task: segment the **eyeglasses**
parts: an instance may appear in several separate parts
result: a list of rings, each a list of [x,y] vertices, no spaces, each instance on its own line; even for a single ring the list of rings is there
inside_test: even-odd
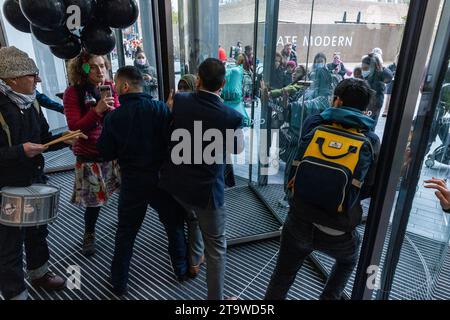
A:
[[[32,77],[36,78],[34,79],[39,78],[39,72],[35,72],[37,73],[25,75],[28,77]]]

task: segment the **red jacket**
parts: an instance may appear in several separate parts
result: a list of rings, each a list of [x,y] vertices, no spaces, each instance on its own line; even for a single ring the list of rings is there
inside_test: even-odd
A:
[[[218,53],[219,59],[220,61],[225,62],[227,61],[227,54],[225,50],[221,47],[221,49],[220,47]]]
[[[77,88],[71,85],[65,92],[63,100],[64,106],[64,110],[69,129],[72,131],[81,130],[84,134],[88,136],[88,140],[81,139],[73,146],[73,151],[76,156],[83,156],[91,158],[100,156],[96,147],[97,141],[101,134],[103,127],[103,119],[105,114],[100,116],[95,112],[94,108],[96,104],[80,106],[81,102]],[[114,104],[114,108],[118,108],[120,105],[114,86],[112,82],[105,82],[105,85],[110,85],[113,89],[113,95],[115,100]]]

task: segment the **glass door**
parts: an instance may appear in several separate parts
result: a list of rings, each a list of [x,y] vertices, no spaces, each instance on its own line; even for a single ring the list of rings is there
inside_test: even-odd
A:
[[[259,89],[253,122],[255,126],[255,143],[258,147],[255,153],[259,160],[251,167],[251,181],[255,187],[283,221],[289,211],[287,188],[288,179],[304,122],[309,116],[320,113],[332,105],[334,89],[344,78],[361,77],[362,59],[369,55],[373,56],[374,65],[364,67],[369,69],[376,68],[380,79],[373,85],[377,92],[378,102],[370,114],[379,121],[375,132],[382,138],[387,117],[394,76],[409,8],[409,1],[383,2],[376,2],[368,0],[352,1],[340,1],[339,8],[324,0],[304,0],[295,2],[285,0],[267,1],[267,10],[264,42],[258,41],[258,51],[262,56],[256,84]],[[322,266],[329,270],[331,266],[330,261],[325,259]],[[364,207],[366,217],[370,202],[366,201]]]
[[[450,2],[446,1],[441,7],[442,16],[436,20],[435,41],[428,58],[420,97],[415,109],[400,179],[398,184],[395,208],[391,218],[392,224],[389,240],[386,244],[386,252],[383,256],[384,260],[380,289],[377,296],[378,299],[411,299],[418,300],[445,299],[449,297],[447,276],[443,268],[448,261],[450,235],[449,216],[444,210],[449,208],[444,196],[448,186],[450,162],[446,160],[450,152],[449,148],[450,72],[450,43],[449,38]]]
[[[113,77],[118,68],[128,65],[133,65],[137,67],[143,72],[145,79],[145,84],[144,91],[149,94],[155,99],[159,99],[159,87],[158,64],[156,56],[155,34],[154,27],[153,8],[150,1],[144,0],[139,0],[138,5],[140,14],[136,22],[131,26],[125,29],[115,29],[116,41],[116,47],[110,55],[112,66],[112,71]]]
[[[244,117],[245,147],[245,153],[233,157],[233,169],[234,175],[243,181],[248,179],[251,154],[250,150],[251,140],[250,128],[252,123],[252,106],[254,102],[254,86],[255,76],[254,67],[262,60],[257,52],[257,45],[262,38],[259,32],[263,31],[263,25],[255,22],[260,11],[259,1],[252,0],[238,1],[192,1],[178,0],[172,2],[172,22],[174,49],[175,89],[183,87],[188,81],[191,86],[196,76],[198,67],[202,61],[209,57],[219,58],[225,64],[227,71],[227,84],[222,93],[225,104],[241,113]]]

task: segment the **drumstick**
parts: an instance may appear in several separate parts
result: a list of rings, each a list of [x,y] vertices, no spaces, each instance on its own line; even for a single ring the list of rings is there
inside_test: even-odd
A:
[[[49,146],[75,138],[79,137],[80,136],[84,134],[80,131],[82,130],[77,130],[79,131],[72,132],[63,136],[48,143],[43,146],[45,147],[49,147]]]

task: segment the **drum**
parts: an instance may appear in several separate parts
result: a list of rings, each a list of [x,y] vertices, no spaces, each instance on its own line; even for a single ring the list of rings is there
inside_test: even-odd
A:
[[[55,186],[35,184],[29,187],[8,187],[2,188],[1,193],[0,220],[0,224],[10,226],[23,227],[44,225],[53,222],[57,217],[60,190]]]

